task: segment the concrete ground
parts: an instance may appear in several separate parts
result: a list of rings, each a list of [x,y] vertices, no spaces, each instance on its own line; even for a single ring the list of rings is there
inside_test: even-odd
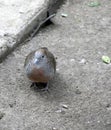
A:
[[[111,68],[111,64],[106,64],[102,62],[101,58],[103,55],[107,55],[111,58],[111,48],[110,44],[111,40],[111,0],[100,0],[100,6],[96,7],[88,7],[90,0],[68,0],[62,7],[53,20],[54,24],[40,30],[38,34],[30,41],[17,48],[4,62],[0,64],[0,130],[111,130]],[[25,76],[23,67],[25,58],[28,53],[36,48],[42,47],[40,46],[45,46],[49,48],[50,52],[51,50],[57,58],[57,72],[55,78],[50,83],[49,93],[45,92],[38,92],[35,88],[30,88],[30,84],[29,80]],[[68,16],[64,18],[60,15],[65,12]]]
[[[58,0],[20,0],[0,0],[0,38],[0,62],[19,44],[25,40],[31,32],[33,32],[35,28],[39,28],[42,22],[47,18],[47,14],[51,15],[56,12],[56,11],[58,7],[63,1],[63,0],[60,1],[62,2],[58,2]]]

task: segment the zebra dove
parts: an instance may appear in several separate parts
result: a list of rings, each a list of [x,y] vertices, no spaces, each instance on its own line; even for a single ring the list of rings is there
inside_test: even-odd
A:
[[[38,49],[34,51],[33,51],[30,53],[29,54],[26,58],[25,61],[24,66],[26,73],[27,77],[32,81],[32,85],[31,85],[32,87],[35,83],[36,87],[38,83],[41,83],[46,85],[45,89],[48,89],[48,84],[50,80],[54,77],[56,70],[56,61],[54,55],[45,47],[43,47]]]

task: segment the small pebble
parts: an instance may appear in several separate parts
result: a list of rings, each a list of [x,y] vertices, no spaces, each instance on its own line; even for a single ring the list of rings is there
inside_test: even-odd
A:
[[[106,107],[110,107],[110,104],[107,104]]]
[[[76,89],[75,93],[77,94],[81,94],[81,91],[78,89]]]
[[[85,61],[87,60],[83,59],[78,63],[85,64],[87,62]]]
[[[54,126],[52,129],[53,130],[57,130]]]
[[[97,122],[100,123],[99,119]]]
[[[19,67],[17,70],[20,71]]]
[[[23,14],[25,13],[21,11],[18,13]]]
[[[89,124],[90,122],[91,121],[86,122]]]
[[[15,107],[13,106],[16,105],[16,101],[12,103],[9,103],[10,108],[11,108]]]
[[[5,113],[0,112],[0,120],[4,117]]]
[[[76,60],[74,59],[69,60],[72,62],[73,62]]]
[[[61,109],[60,109],[56,111],[58,113],[65,114],[65,111]]]
[[[8,105],[12,108],[14,105],[15,104],[10,104]]]
[[[55,112],[60,113],[63,111],[60,109]]]
[[[68,109],[68,106],[64,104],[61,106],[66,109]]]
[[[57,68],[56,71],[59,71],[59,68]]]
[[[62,13],[61,16],[63,17],[67,17],[68,15],[64,13]]]

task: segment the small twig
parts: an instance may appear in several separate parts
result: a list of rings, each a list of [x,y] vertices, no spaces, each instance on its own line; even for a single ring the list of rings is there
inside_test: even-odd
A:
[[[37,27],[31,35],[30,33],[30,37],[25,40],[24,43],[25,43],[31,40],[36,34],[43,25],[52,18],[56,15],[55,13],[49,16],[44,20],[41,22],[40,23]]]
[[[43,24],[44,24],[49,20],[55,16],[57,14],[53,14],[49,16],[48,16],[45,20],[41,22],[31,35],[31,37],[34,37],[35,35]]]

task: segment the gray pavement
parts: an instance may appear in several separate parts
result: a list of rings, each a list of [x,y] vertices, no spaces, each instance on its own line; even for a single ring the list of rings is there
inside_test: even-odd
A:
[[[111,57],[111,1],[109,0],[100,0],[100,6],[96,7],[88,7],[89,0],[68,0],[62,7],[53,20],[53,24],[45,28],[41,29],[37,35],[30,41],[19,47],[10,55],[8,57],[5,61],[0,64],[0,100],[1,98],[0,107],[0,130],[111,130],[111,68],[111,64],[106,64],[102,62],[101,58],[103,55],[107,55]],[[35,89],[30,87],[30,82],[25,76],[23,67],[25,58],[28,53],[42,46],[48,47],[50,51],[54,53],[57,58],[57,72],[55,77],[50,83],[49,89],[50,93],[44,92],[39,92]],[[66,13],[68,16],[65,18],[61,17],[61,13]],[[67,105],[66,109],[63,105]]]

